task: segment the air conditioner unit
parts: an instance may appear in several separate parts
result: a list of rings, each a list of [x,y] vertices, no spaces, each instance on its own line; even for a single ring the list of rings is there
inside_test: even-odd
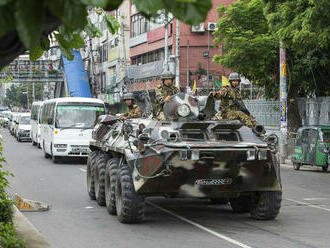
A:
[[[204,23],[200,23],[199,25],[195,25],[191,27],[191,31],[194,32],[204,32],[204,30],[205,32]]]
[[[212,22],[209,22],[208,25],[208,31],[215,31],[217,28],[216,23]]]

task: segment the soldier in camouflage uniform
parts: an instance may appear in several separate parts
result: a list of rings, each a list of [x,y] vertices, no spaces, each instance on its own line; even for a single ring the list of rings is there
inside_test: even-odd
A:
[[[221,120],[239,120],[245,125],[251,128],[254,127],[258,124],[252,115],[247,112],[242,112],[242,107],[246,109],[245,105],[241,98],[239,87],[240,79],[238,73],[231,73],[229,77],[230,86],[224,86],[217,92],[210,92],[216,99],[221,100],[220,108],[221,114],[217,113],[214,119]]]
[[[155,119],[160,120],[166,120],[166,119],[163,112],[163,107],[165,103],[165,102],[169,101],[171,96],[176,94],[179,93],[179,89],[175,86],[173,84],[174,75],[170,73],[167,73],[162,75],[162,84],[158,85],[156,91],[156,97],[155,102],[153,106],[153,115]]]
[[[128,93],[123,96],[123,100],[124,100],[128,108],[127,112],[119,117],[119,119],[124,120],[122,119],[133,118],[138,118],[142,116],[142,112],[138,105],[134,104],[135,99],[133,94],[132,93]]]

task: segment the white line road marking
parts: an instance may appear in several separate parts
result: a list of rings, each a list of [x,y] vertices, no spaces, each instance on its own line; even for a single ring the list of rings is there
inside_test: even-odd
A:
[[[327,200],[330,198],[305,198],[302,200],[309,201],[320,201]]]
[[[330,212],[330,209],[318,206],[311,203],[298,201],[293,199],[286,198],[286,200],[294,202],[300,204],[313,208],[319,209]]]
[[[95,207],[90,206],[88,206],[84,208],[88,209],[93,209]]]
[[[79,170],[81,170],[83,172],[87,172],[87,170],[83,168],[79,168]]]
[[[171,215],[181,220],[198,228],[208,233],[226,241],[233,244],[243,248],[251,248],[251,247],[240,242],[236,240],[214,231],[195,222],[188,219],[173,212],[159,206],[149,201],[146,202],[153,207],[158,209]]]

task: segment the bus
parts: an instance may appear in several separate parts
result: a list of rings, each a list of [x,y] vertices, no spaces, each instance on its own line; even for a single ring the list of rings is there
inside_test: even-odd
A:
[[[35,146],[39,146],[40,142],[39,143],[41,124],[40,126],[39,120],[39,116],[42,104],[44,103],[40,101],[37,102],[33,102],[31,109],[31,135],[32,145]]]
[[[44,101],[41,113],[41,131],[40,142],[45,158],[52,158],[54,163],[58,162],[61,158],[68,157],[87,157],[89,152],[89,143],[92,138],[92,130],[99,116],[105,114],[105,106],[103,101],[91,98],[73,97],[59,98]]]

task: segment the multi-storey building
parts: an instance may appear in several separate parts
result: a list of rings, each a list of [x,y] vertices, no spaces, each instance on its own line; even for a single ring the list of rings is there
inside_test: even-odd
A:
[[[221,4],[229,5],[236,0],[213,0],[213,6],[205,21],[199,25],[195,26],[191,26],[180,22],[178,31],[177,24],[178,20],[174,19],[168,24],[168,49],[170,69],[173,73],[177,73],[179,84],[182,89],[192,85],[195,80],[198,88],[212,88],[214,78],[221,79],[222,74],[227,76],[231,71],[212,62],[212,57],[216,54],[222,54],[221,47],[214,47],[213,34],[218,17],[216,7]],[[136,92],[155,89],[156,85],[160,83],[160,77],[162,73],[165,56],[165,28],[164,24],[158,24],[146,19],[138,12],[132,3],[130,6],[130,34],[129,45],[131,65],[128,71],[128,75],[132,82],[128,85],[129,91]],[[177,41],[176,40],[179,35],[179,53],[176,58]],[[175,68],[175,63],[179,62],[179,70]],[[209,80],[207,80],[207,68],[209,71]]]

